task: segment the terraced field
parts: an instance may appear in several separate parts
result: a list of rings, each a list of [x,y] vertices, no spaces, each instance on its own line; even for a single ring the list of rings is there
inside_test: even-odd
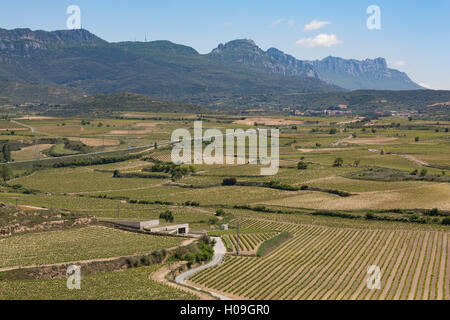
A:
[[[241,227],[265,230],[285,230],[296,236],[265,258],[247,257],[227,257],[223,264],[196,274],[190,280],[194,284],[235,298],[248,299],[287,299],[291,300],[312,299],[450,299],[450,260],[450,236],[449,232],[401,230],[363,230],[347,228],[334,228],[249,219],[241,221]],[[366,285],[369,278],[367,270],[370,265],[378,265],[381,270],[381,290],[369,290]]]

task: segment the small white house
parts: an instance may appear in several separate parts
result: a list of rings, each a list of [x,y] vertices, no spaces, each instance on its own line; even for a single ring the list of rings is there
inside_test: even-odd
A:
[[[160,220],[149,220],[147,221],[115,221],[114,223],[120,226],[141,230],[143,230],[155,233],[165,233],[177,235],[187,235],[189,232],[189,224],[172,224],[160,225]]]

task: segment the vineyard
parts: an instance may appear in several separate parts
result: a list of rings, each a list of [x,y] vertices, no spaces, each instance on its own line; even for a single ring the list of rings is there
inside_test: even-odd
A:
[[[81,290],[68,290],[66,284],[67,279],[50,279],[30,281],[28,280],[0,281],[0,300],[14,299],[23,300],[45,300],[50,299],[67,300],[85,300],[102,299],[106,300],[123,299],[137,299],[142,300],[169,299],[192,300],[198,298],[184,291],[176,289],[149,279],[149,275],[162,266],[160,265],[152,265],[154,266],[140,268],[123,270],[115,272],[108,272],[92,275],[83,276]]]
[[[275,232],[268,232],[264,233],[248,233],[240,234],[239,239],[239,249],[241,253],[249,255],[251,254],[255,254],[257,249],[261,243],[273,237],[278,234]],[[238,246],[238,241],[236,235],[223,235],[222,239],[226,248],[228,252],[235,253]]]
[[[68,230],[26,234],[0,239],[0,268],[4,267],[36,265],[75,261],[140,254],[159,249],[173,247],[180,245],[183,239],[177,238],[138,234],[99,226],[90,226],[90,227],[70,229]]]
[[[189,280],[197,286],[218,292],[234,298],[247,299],[368,299],[450,299],[450,274],[449,259],[450,251],[449,236],[447,232],[432,231],[428,232],[408,230],[364,230],[281,223],[271,221],[246,219],[241,221],[242,228],[287,231],[295,236],[265,258],[227,256],[223,264],[196,274]],[[366,286],[368,278],[367,270],[370,265],[378,265],[381,270],[381,290],[369,290]]]

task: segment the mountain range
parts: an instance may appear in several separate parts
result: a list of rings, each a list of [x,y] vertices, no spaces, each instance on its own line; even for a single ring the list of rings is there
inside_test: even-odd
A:
[[[7,83],[6,88],[14,87],[11,83],[28,83],[50,86],[54,89],[68,88],[73,90],[67,100],[85,94],[114,93],[127,91],[151,96],[156,99],[197,103],[217,107],[238,107],[245,104],[277,105],[283,96],[294,97],[305,93],[324,92],[343,92],[356,89],[369,89],[410,90],[423,89],[402,72],[388,68],[384,58],[360,61],[331,57],[314,61],[299,60],[274,48],[264,51],[251,40],[236,40],[220,45],[208,54],[199,54],[195,49],[165,41],[110,43],[83,29],[48,32],[26,29],[0,30],[0,82]]]
[[[266,52],[259,48],[252,40],[244,39],[231,41],[225,44],[221,44],[209,54],[218,61],[224,61],[228,63],[237,64],[249,65],[273,74],[279,74],[291,76],[309,77],[319,79],[331,84],[337,85],[348,90],[368,89],[383,90],[407,90],[424,89],[409,78],[407,74],[387,67],[387,63],[384,58],[368,59],[361,61],[352,59],[350,60],[330,56],[321,60],[310,61],[304,60],[299,60],[275,48],[269,48]]]

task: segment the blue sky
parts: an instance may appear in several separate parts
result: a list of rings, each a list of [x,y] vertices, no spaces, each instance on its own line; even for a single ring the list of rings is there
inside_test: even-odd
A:
[[[414,81],[435,89],[450,89],[450,0],[369,0],[319,0],[313,1],[291,0],[229,0],[223,1],[177,0],[109,0],[16,0],[3,2],[0,6],[0,28],[10,29],[24,27],[33,29],[52,30],[66,29],[66,21],[69,16],[66,12],[68,5],[78,5],[81,9],[82,27],[109,41],[143,40],[146,33],[148,40],[168,40],[193,47],[201,53],[207,53],[221,43],[240,38],[251,38],[263,49],[275,47],[300,59],[320,59],[330,55],[358,59],[385,57],[391,67],[407,72]],[[369,5],[377,5],[381,10],[381,30],[369,30],[365,24],[369,15],[366,10]],[[311,28],[304,29],[309,23]]]

